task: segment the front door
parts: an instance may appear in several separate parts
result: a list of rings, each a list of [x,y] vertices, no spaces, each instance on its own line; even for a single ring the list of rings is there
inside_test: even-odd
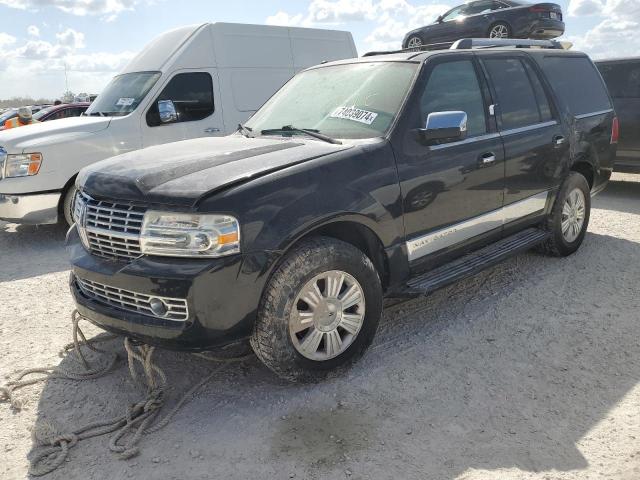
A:
[[[407,247],[412,268],[419,268],[431,254],[457,250],[482,235],[492,232],[501,234],[502,221],[500,212],[503,202],[504,174],[504,156],[502,142],[488,114],[489,93],[473,55],[456,55],[455,58],[435,59],[429,62],[417,87],[418,91],[405,128],[407,132],[419,127],[423,128],[430,112],[465,111],[468,117],[467,138],[461,141],[428,146],[407,134],[402,144],[398,164],[403,200]]]
[[[482,61],[488,73],[496,101],[496,114],[499,128],[505,147],[505,223],[533,215],[543,213],[550,188],[555,187],[562,172],[563,158],[569,155],[569,132],[565,132],[562,124],[557,120],[558,114],[549,97],[533,62],[523,55],[505,54],[486,55]]]
[[[158,96],[154,99],[141,119],[141,127],[144,147],[194,138],[209,136],[218,136],[224,134],[224,126],[219,91],[218,73],[214,70],[197,71],[193,70],[182,70],[175,73],[170,77]],[[158,102],[167,100],[172,101],[176,112],[175,120],[168,123],[161,123]]]

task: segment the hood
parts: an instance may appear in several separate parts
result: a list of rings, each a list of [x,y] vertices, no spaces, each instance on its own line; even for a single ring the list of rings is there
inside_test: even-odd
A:
[[[0,131],[0,146],[10,153],[21,153],[27,149],[35,148],[44,145],[72,141],[77,137],[97,132],[106,129],[111,121],[111,118],[103,117],[89,117],[81,116],[39,123],[12,129]]]
[[[279,139],[246,138],[237,134],[229,137],[196,139],[155,146],[117,156],[85,168],[78,174],[77,185],[93,198],[186,206],[193,206],[204,196],[234,184],[240,183],[299,163],[351,148],[349,145],[337,145],[301,138]]]

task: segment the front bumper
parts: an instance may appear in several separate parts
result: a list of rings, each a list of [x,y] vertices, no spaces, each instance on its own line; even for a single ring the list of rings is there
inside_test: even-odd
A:
[[[24,224],[53,224],[58,222],[58,209],[61,193],[59,192],[52,193],[42,193],[18,195],[14,194],[0,194],[0,220]]]
[[[67,242],[72,268],[70,279],[70,288],[79,313],[98,326],[110,332],[131,337],[148,344],[178,350],[199,351],[235,343],[248,337],[251,333],[264,285],[277,256],[263,253],[239,255],[209,260],[143,256],[130,262],[115,261],[98,257],[86,251],[80,242],[76,228],[69,230]],[[146,296],[186,300],[188,315],[182,322],[124,309],[109,301],[89,296],[79,286],[77,278],[109,287],[115,292],[124,291]]]

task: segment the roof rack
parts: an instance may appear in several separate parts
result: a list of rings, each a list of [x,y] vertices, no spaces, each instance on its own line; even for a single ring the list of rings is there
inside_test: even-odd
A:
[[[390,51],[374,51],[363,54],[363,57],[404,53],[432,51],[451,49],[455,50],[481,48],[498,48],[502,47],[527,48],[570,49],[572,44],[568,42],[561,42],[554,40],[507,39],[469,38],[465,38],[453,42],[449,42],[426,44],[416,47],[409,48]]]
[[[499,39],[479,38],[465,38],[457,41],[452,44],[450,49],[454,50],[480,48],[495,48],[504,47],[527,48],[539,48],[560,49],[564,49],[563,43],[553,40],[541,40],[519,39],[507,39],[503,38]]]

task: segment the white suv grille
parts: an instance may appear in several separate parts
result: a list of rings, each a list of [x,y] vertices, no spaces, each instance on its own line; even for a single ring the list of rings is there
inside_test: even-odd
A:
[[[124,310],[162,319],[183,322],[188,319],[188,310],[187,303],[185,299],[151,296],[113,287],[76,277],[76,282],[81,292],[87,297],[106,305]]]
[[[84,193],[80,192],[76,195],[74,207],[74,218],[82,234],[86,235],[86,241],[91,253],[104,257],[122,259],[134,259],[141,255],[139,236],[146,207],[96,200]]]

